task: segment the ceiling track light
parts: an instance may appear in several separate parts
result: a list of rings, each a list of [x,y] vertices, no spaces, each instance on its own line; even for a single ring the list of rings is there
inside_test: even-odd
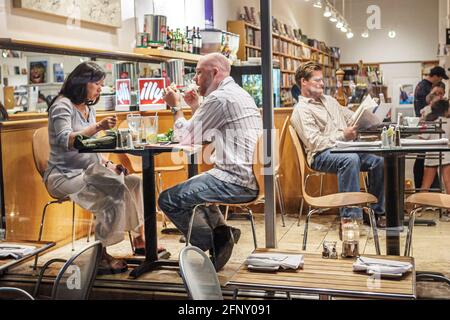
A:
[[[323,7],[322,1],[320,0],[319,0],[315,2],[313,6],[320,9]]]
[[[323,15],[327,18],[332,16],[332,13],[329,7],[327,6],[325,10]]]
[[[351,29],[346,35],[348,39],[350,39],[354,37],[354,35],[351,31]]]
[[[338,21],[336,25],[336,28],[341,29],[344,25],[345,24],[341,21]]]

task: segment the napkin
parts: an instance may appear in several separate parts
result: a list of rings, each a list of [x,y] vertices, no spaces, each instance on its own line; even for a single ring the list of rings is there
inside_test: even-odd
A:
[[[407,272],[412,271],[413,265],[410,263],[391,260],[376,259],[372,258],[364,257],[358,257],[356,261],[353,265],[353,271],[365,271],[369,274],[375,274],[398,275],[398,274],[402,275]]]
[[[342,149],[342,148],[361,147],[381,147],[382,144],[381,141],[347,141],[349,142],[341,141],[336,141],[336,147]]]
[[[287,254],[263,253],[256,253],[251,255],[246,259],[245,264],[248,266],[252,266],[260,268],[265,268],[272,269],[274,268],[279,269],[280,267],[283,269],[292,269],[296,270],[303,267],[304,261],[303,255]]]
[[[449,144],[449,140],[447,138],[443,138],[441,139],[433,139],[429,140],[417,139],[401,139],[401,142],[402,146],[412,146],[435,145],[447,145]]]
[[[13,244],[3,243],[1,244],[0,245],[0,258],[5,258],[19,259],[33,252],[36,248],[37,247],[21,245]]]

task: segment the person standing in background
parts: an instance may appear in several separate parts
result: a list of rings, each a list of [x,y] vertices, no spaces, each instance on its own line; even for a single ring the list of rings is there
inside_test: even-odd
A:
[[[414,105],[415,113],[416,117],[421,117],[421,110],[427,106],[428,104],[426,100],[427,96],[431,93],[433,85],[435,85],[442,81],[443,79],[448,80],[449,78],[446,73],[445,69],[439,66],[435,66],[437,67],[432,68],[429,75],[424,79],[416,86],[414,98]],[[413,171],[414,175],[415,189],[422,185],[424,166],[425,161],[424,156],[418,156],[415,162]],[[437,178],[433,183],[432,188],[439,189],[439,182]]]

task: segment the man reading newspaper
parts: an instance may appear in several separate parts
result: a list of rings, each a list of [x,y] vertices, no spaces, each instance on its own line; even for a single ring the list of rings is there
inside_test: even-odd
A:
[[[295,107],[291,119],[291,123],[299,136],[304,146],[310,167],[317,171],[338,174],[338,192],[360,192],[360,171],[367,171],[369,175],[369,192],[378,198],[378,203],[372,206],[378,218],[377,224],[381,227],[385,225],[385,219],[380,219],[384,212],[384,163],[383,158],[369,154],[331,154],[331,149],[335,146],[337,141],[354,141],[357,137],[358,129],[353,118],[354,113],[340,105],[333,97],[324,95],[324,85],[322,69],[320,65],[314,62],[308,62],[299,67],[295,76],[296,82],[301,88],[301,95],[298,103]],[[341,210],[341,218],[351,218],[362,220],[363,216],[361,209],[345,208]]]

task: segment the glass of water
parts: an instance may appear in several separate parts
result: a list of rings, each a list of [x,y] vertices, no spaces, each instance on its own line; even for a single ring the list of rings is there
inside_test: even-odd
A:
[[[141,143],[142,120],[142,116],[138,114],[128,114],[127,116],[127,120],[128,128],[130,129],[133,139],[133,144],[136,145],[140,145]]]
[[[147,145],[148,144],[155,144],[157,143],[158,125],[158,116],[146,116],[148,117],[143,117],[143,122],[144,132]]]

